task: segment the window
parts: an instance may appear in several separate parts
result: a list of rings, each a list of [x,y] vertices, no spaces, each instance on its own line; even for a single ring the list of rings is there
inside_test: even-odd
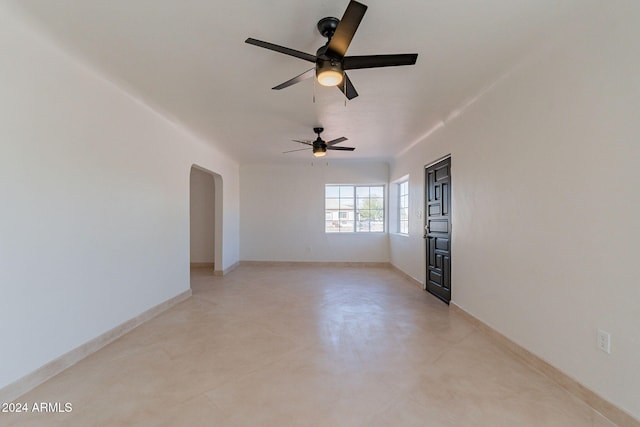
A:
[[[351,232],[384,232],[384,186],[325,185],[325,232],[330,233]]]
[[[408,201],[409,203],[409,185],[408,180],[397,184],[398,188],[398,232],[402,234],[408,234],[409,210]]]

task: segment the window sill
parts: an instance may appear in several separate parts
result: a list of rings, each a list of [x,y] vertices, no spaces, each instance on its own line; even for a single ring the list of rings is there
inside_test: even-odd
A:
[[[379,236],[381,235],[388,234],[385,232],[325,232],[325,235],[329,236],[344,235],[360,235],[364,236],[371,235]]]

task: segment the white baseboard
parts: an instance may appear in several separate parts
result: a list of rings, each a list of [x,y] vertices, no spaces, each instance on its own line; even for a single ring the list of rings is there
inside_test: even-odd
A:
[[[391,268],[404,277],[414,284],[414,285],[423,290],[426,290],[425,284],[421,281],[412,276],[409,275],[402,270],[400,269],[396,266],[392,264],[391,263]]]
[[[190,268],[207,268],[214,269],[215,267],[215,263],[213,262],[191,262],[190,264]]]
[[[621,427],[640,427],[640,421],[635,418],[622,409],[613,404],[597,394],[555,367],[500,333],[471,314],[456,304],[455,302],[451,301],[450,306],[451,310],[463,316],[479,330],[488,336],[501,347],[514,354],[530,366],[537,370],[617,425]]]
[[[240,264],[241,263],[237,262],[235,263],[226,269],[222,270],[214,270],[214,276],[223,276],[228,274],[232,271],[236,269]]]
[[[349,267],[362,268],[366,267],[375,268],[390,268],[391,264],[387,262],[331,262],[321,261],[317,262],[309,261],[240,261],[240,265],[245,266],[276,267]]]
[[[166,301],[155,306],[135,317],[123,323],[74,349],[48,363],[8,385],[0,389],[0,402],[10,402],[14,400],[83,359],[124,335],[135,328],[173,306],[189,298],[193,294],[190,289]]]

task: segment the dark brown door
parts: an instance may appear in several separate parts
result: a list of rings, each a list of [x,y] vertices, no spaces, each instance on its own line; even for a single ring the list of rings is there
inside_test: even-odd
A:
[[[451,159],[447,158],[425,169],[425,215],[426,263],[426,290],[433,294],[448,304],[451,298],[451,253],[450,249],[451,235],[451,180],[450,173]]]

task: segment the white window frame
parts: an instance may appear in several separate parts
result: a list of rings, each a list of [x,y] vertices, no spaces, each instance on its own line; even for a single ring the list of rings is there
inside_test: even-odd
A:
[[[385,233],[386,229],[386,186],[383,184],[325,184],[325,234],[374,234]],[[360,215],[358,208],[358,202],[369,199],[369,203],[379,198],[369,196],[359,197],[358,189],[361,189],[361,195],[365,188],[370,189],[374,187],[382,189],[381,195],[382,201],[382,207],[374,209],[364,209],[364,211],[377,211],[381,214],[382,228],[379,230],[371,230],[371,224],[380,222],[378,221],[361,221],[368,224],[368,229],[358,229],[359,222],[357,219]],[[338,187],[340,194],[336,197],[327,197],[328,187]],[[341,197],[340,188],[352,188],[352,196]],[[328,227],[331,223],[337,230]],[[329,207],[329,201],[333,201],[331,209]],[[352,222],[352,227],[347,228],[349,222]],[[335,206],[337,200],[337,209]]]

